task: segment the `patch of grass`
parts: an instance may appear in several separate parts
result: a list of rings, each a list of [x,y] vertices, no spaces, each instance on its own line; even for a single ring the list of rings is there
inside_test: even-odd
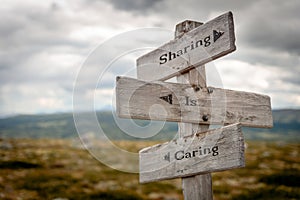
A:
[[[300,187],[300,173],[298,170],[294,169],[290,169],[288,170],[284,170],[279,173],[269,175],[261,177],[259,180],[259,182],[261,182],[272,185],[276,185],[278,186],[283,185],[293,187]]]
[[[299,189],[294,188],[292,189],[287,190],[283,188],[279,187],[267,187],[269,188],[265,188],[257,190],[251,190],[247,192],[237,196],[233,197],[232,200],[277,200],[289,200],[300,199],[300,196]]]
[[[142,185],[142,187],[143,193],[148,194],[154,192],[159,192],[164,191],[164,193],[167,193],[172,191],[173,192],[177,190],[177,188],[175,186],[168,183],[160,182],[152,182],[154,183],[149,183]]]
[[[95,193],[94,194],[74,197],[69,198],[72,199],[70,200],[75,199],[94,200],[143,200],[143,198],[134,192],[128,191],[124,191],[120,190],[122,191],[106,191]]]
[[[38,168],[42,167],[41,165],[33,163],[21,161],[1,161],[0,164],[0,169],[27,169]]]
[[[77,180],[72,178],[71,176],[65,173],[50,171],[37,171],[37,170],[32,173],[28,173],[23,179],[18,181],[17,186],[18,188],[23,189],[34,191],[36,191],[39,195],[40,196],[49,199],[54,198],[58,196],[62,197],[66,197],[66,195],[68,195],[67,191],[71,186],[77,182]]]
[[[217,186],[213,187],[213,194],[223,194],[221,193],[226,194],[230,193],[231,188],[227,186],[223,185],[221,186]]]
[[[20,188],[37,192],[39,196],[45,199],[51,199],[59,197],[68,199],[73,200],[131,200],[142,200],[142,198],[136,193],[132,191],[119,190],[103,191],[95,191],[91,190],[87,193],[87,189],[91,189],[93,185],[92,185],[87,182],[84,184],[82,180],[76,179],[65,173],[57,172],[50,173],[43,171],[39,172],[35,171],[35,172],[31,174],[27,174],[23,181],[20,182],[18,187]]]

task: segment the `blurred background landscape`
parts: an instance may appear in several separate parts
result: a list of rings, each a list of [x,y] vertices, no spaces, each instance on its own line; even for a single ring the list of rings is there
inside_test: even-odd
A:
[[[71,139],[78,138],[78,136],[72,113],[59,113],[57,114],[24,115],[21,115],[0,119],[0,138],[32,138],[34,139],[39,138]],[[270,129],[250,128],[244,127],[243,129],[244,135],[247,140],[268,141],[296,142],[300,142],[300,110],[273,110],[273,116],[274,126]],[[122,131],[122,130],[115,121],[112,111],[98,111],[96,114],[100,125],[107,137],[112,140],[139,140],[140,138],[131,136]],[[167,122],[166,123],[161,131],[154,136],[146,139],[149,140],[168,140],[173,139],[177,131],[177,123]],[[140,126],[146,126],[150,122],[146,120],[135,120]]]
[[[144,184],[139,184],[138,174],[122,172],[106,166],[93,157],[83,146],[76,131],[72,113],[63,113],[59,114],[23,115],[0,119],[0,199],[111,199],[133,199],[172,200],[183,199],[180,179]],[[273,110],[274,125],[273,129],[263,129],[243,128],[246,145],[246,167],[229,171],[213,173],[213,183],[214,199],[270,199],[274,200],[285,199],[300,199],[300,144],[299,140],[300,120],[300,110]],[[123,132],[116,124],[111,112],[107,111],[98,111],[97,115],[99,123],[110,140],[121,149],[136,153],[142,148],[172,139],[175,135],[177,130],[177,123],[166,123],[163,129],[153,137],[146,140],[133,137]],[[139,120],[135,122],[142,126],[147,125],[148,121]]]

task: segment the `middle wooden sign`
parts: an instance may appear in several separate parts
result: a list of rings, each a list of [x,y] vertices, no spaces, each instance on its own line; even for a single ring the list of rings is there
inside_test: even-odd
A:
[[[239,122],[243,126],[269,128],[273,126],[272,114],[270,100],[269,96],[253,93],[236,91],[210,87],[206,88],[201,88],[187,84],[171,83],[159,81],[147,82],[131,78],[123,77],[117,77],[116,92],[116,108],[118,116],[123,118],[127,118],[151,120],[161,120],[179,122],[197,123],[204,124],[231,124]]]

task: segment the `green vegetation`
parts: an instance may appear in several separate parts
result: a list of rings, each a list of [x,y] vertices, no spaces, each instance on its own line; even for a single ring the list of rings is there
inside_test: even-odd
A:
[[[254,199],[263,200],[300,199],[300,184],[299,180],[300,174],[300,159],[299,155],[300,151],[300,144],[296,143],[276,142],[248,142],[246,150],[246,167],[229,171],[221,172],[220,177],[217,172],[213,174],[214,194],[222,199],[247,200]]]
[[[8,118],[0,119],[0,137],[5,138],[74,138],[78,137],[72,114],[70,113],[64,113],[62,114],[36,115],[22,115]],[[296,141],[300,142],[300,110],[273,110],[274,127],[271,129],[243,128],[244,135],[247,140],[281,141],[287,141],[291,142]],[[97,112],[96,115],[102,129],[109,139],[116,140],[140,140],[123,132],[116,123],[112,113],[107,111],[108,112]],[[167,122],[162,130],[157,134],[148,140],[168,140],[172,139],[177,131],[177,123]],[[147,126],[150,121],[140,120],[134,120],[137,125],[142,126]],[[86,121],[85,123],[88,127],[92,127],[94,124],[89,125],[90,121]],[[128,119],[122,119],[124,123]],[[88,113],[82,113],[83,116]]]
[[[18,161],[2,161],[0,164],[0,169],[25,169],[36,168],[40,167],[40,165],[31,163],[30,162]]]
[[[102,164],[93,158],[86,150],[79,148],[74,140],[40,139],[1,139],[0,144],[0,199],[9,200],[22,199],[26,200],[63,198],[71,200],[109,200],[160,200],[167,199],[182,200],[181,181],[177,179],[146,184],[139,184],[138,175],[116,171]],[[213,181],[214,199],[217,200],[243,199],[247,200],[258,199],[270,199],[274,200],[285,199],[300,199],[300,184],[299,180],[300,176],[300,144],[296,143],[276,142],[247,142],[246,155],[246,167],[244,168],[213,173]],[[136,152],[143,146],[148,146],[157,142],[125,141],[116,141],[115,144],[125,149]]]
[[[300,172],[296,169],[285,169],[285,170],[279,173],[268,175],[261,177],[259,181],[264,183],[273,185],[277,186],[281,186],[296,187],[300,185]]]
[[[239,196],[233,198],[233,200],[279,200],[298,199],[300,198],[299,189],[292,189],[281,187],[273,188],[275,187],[268,187],[264,189],[255,190],[251,190],[245,193],[246,194],[237,195]]]

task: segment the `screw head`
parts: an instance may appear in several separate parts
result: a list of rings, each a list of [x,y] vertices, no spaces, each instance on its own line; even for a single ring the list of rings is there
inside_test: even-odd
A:
[[[194,89],[195,91],[199,91],[201,89],[199,87],[195,87]]]
[[[192,85],[193,88],[195,92],[199,91],[201,88],[197,85]]]
[[[202,119],[204,120],[202,121],[206,121],[205,122],[209,120],[207,119],[209,119],[207,115],[203,115]]]

